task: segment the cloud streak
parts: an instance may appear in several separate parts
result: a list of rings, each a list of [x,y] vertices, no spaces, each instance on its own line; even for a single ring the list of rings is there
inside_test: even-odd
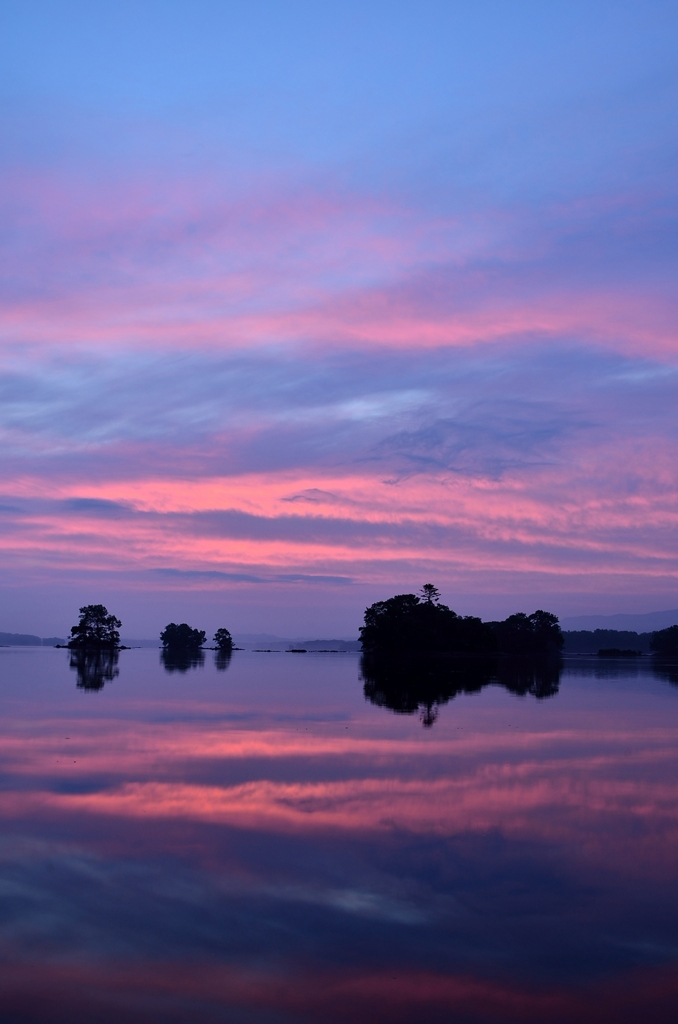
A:
[[[48,575],[75,571],[75,563],[101,573],[125,573],[128,577],[193,588],[295,581],[333,584],[350,580],[392,586],[435,573],[444,584],[461,579],[464,587],[509,589],[575,587],[589,589],[672,592],[677,574],[675,534],[677,519],[675,368],[664,359],[637,358],[569,340],[546,348],[531,338],[489,347],[444,348],[422,360],[419,352],[297,349],[221,354],[198,350],[171,357],[126,351],[32,360],[13,355],[0,424],[7,468],[0,499],[0,545],[7,569],[19,574],[28,557]]]
[[[664,36],[648,29],[635,64],[616,60],[602,74],[597,63],[574,88],[569,51],[582,43],[564,30],[553,68],[536,71],[523,43],[520,75],[503,44],[494,56],[492,76],[472,96],[459,81],[433,89],[413,71],[421,118],[397,75],[374,102],[394,123],[372,119],[370,132],[353,132],[368,112],[343,81],[337,109],[318,120],[315,85],[296,91],[288,145],[270,128],[257,153],[250,132],[262,111],[252,94],[251,123],[227,121],[243,146],[223,142],[224,122],[211,105],[189,115],[131,112],[111,99],[106,140],[75,96],[55,90],[54,119],[74,125],[57,158],[39,101],[25,94],[25,121],[0,105],[14,149],[0,165],[0,441],[2,449],[0,560],[11,587],[39,578],[49,587],[85,568],[104,584],[122,573],[130,586],[239,587],[289,579],[404,589],[432,576],[482,612],[487,592],[530,593],[541,603],[579,587],[580,599],[615,612],[624,598],[675,602],[678,329],[675,158],[666,128],[676,107]],[[556,44],[541,25],[539,54]],[[312,104],[315,131],[299,134]],[[450,76],[447,57],[434,75]]]
[[[83,187],[48,180],[18,181],[3,181],[8,223],[0,256],[5,282],[0,299],[0,333],[11,341],[182,349],[200,345],[219,349],[299,343],[433,347],[476,344],[535,333],[556,338],[575,334],[633,353],[675,356],[677,313],[672,283],[675,276],[675,198],[672,193],[632,192],[536,207],[453,209],[442,216],[407,204],[404,196],[377,200],[328,180],[322,192],[313,186],[262,186],[261,191],[237,196],[209,181]]]

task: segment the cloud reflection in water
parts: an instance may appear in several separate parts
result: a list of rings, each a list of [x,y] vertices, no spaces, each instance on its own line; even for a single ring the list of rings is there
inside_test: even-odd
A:
[[[122,652],[118,684],[92,703],[72,686],[60,651],[3,654],[2,725],[0,729],[0,879],[2,890],[0,1000],[7,1017],[30,1021],[110,1021],[123,1010],[129,1021],[381,1021],[569,1021],[668,1019],[676,996],[676,869],[678,846],[678,727],[675,723],[677,690],[651,674],[607,680],[562,673],[554,700],[519,700],[514,693],[540,695],[535,676],[507,675],[504,686],[461,686],[433,731],[364,700],[355,658],[310,655],[304,660],[236,652],[229,667],[227,693],[212,658],[189,681],[180,671],[165,675],[155,650]]]

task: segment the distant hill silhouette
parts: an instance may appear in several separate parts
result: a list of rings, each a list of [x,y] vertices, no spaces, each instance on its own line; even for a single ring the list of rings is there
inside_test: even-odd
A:
[[[0,632],[0,645],[17,646],[44,646],[53,647],[58,644],[65,645],[67,639],[59,637],[54,637],[42,638],[38,636],[30,634],[10,633]]]
[[[283,651],[289,648],[304,648],[308,651],[335,650],[341,652],[359,652],[362,648],[359,640],[342,638],[324,639],[308,639],[300,637],[282,637],[277,635],[265,633],[234,633],[234,641],[237,646],[243,649],[250,650],[265,648],[274,648]]]
[[[638,614],[628,613],[622,613],[611,615],[586,615],[565,617],[561,619],[561,627],[566,631],[589,631],[600,629],[624,631],[651,632],[669,627],[678,623],[678,608],[669,610]]]

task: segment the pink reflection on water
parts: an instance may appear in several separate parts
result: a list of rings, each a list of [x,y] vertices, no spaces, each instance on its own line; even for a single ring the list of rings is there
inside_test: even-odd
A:
[[[374,973],[355,971],[291,974],[279,972],[236,970],[219,965],[186,965],[154,963],[140,966],[120,963],[105,968],[60,965],[41,969],[39,979],[31,966],[0,967],[0,997],[6,1012],[27,1015],[20,1018],[45,1022],[118,1021],[121,1009],[130,1023],[186,1020],[182,1013],[195,1013],[201,1021],[223,1021],[223,1012],[248,1013],[247,1020],[278,1020],[321,1021],[392,1022],[460,1020],[472,1023],[488,1021],[539,1024],[547,1020],[562,1024],[604,1022],[630,1024],[646,1019],[661,1024],[672,1022],[678,991],[678,976],[672,969],[639,971],[620,982],[587,985],[575,992],[556,985],[531,988],[493,982],[477,976],[406,971]]]
[[[103,815],[126,820],[125,829],[133,828],[133,819],[178,819],[274,833],[304,833],[339,829],[364,833],[397,831],[441,835],[498,830],[507,835],[576,846],[578,856],[603,857],[612,832],[625,844],[625,866],[630,872],[651,861],[656,869],[671,864],[678,846],[678,727],[657,724],[632,731],[625,722],[526,732],[488,718],[483,731],[455,736],[450,728],[425,742],[412,735],[339,735],[323,722],[287,728],[222,728],[179,721],[168,724],[93,719],[35,723],[33,737],[5,733],[0,739],[1,763],[5,774],[35,783],[0,793],[0,813],[5,818],[48,815]],[[87,792],[66,792],[43,787],[46,775],[53,780],[95,780]],[[241,761],[251,778],[235,784],[219,780]]]
[[[356,660],[235,657],[226,675],[207,668],[178,680],[162,673],[156,652],[131,654],[116,682],[95,695],[78,692],[70,674],[67,687],[21,682],[4,694],[0,748],[1,879],[8,893],[37,892],[26,912],[1,934],[0,1003],[5,1013],[30,1022],[129,1021],[224,1021],[230,1013],[254,1021],[479,1022],[668,1021],[678,990],[670,952],[643,953],[660,912],[652,900],[673,898],[678,848],[678,736],[673,689],[646,676],[616,689],[594,679],[565,682],[552,700],[519,699],[494,686],[445,705],[433,730],[423,730],[417,716],[400,716],[364,703]],[[599,928],[622,959],[575,967],[573,981],[529,964],[543,955],[526,923],[541,916],[547,921],[546,946],[563,935],[566,950]],[[233,948],[192,945],[192,930],[211,914],[210,929],[223,928]],[[86,917],[91,912],[133,952],[109,949]],[[374,963],[354,946],[361,931],[374,928]],[[163,931],[175,925],[189,947],[164,946]],[[53,914],[59,919],[54,948],[40,930]],[[523,942],[527,960],[506,966],[511,946]],[[426,964],[425,943],[446,951],[443,962]],[[504,916],[509,922],[507,945],[491,945]],[[134,904],[140,900],[146,933],[137,940]],[[465,945],[479,944],[476,960],[460,961]],[[53,886],[45,862],[62,872]]]

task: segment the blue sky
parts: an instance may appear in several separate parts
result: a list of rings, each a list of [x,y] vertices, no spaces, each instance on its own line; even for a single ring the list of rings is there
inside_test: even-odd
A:
[[[237,629],[352,633],[367,601],[434,580],[455,609],[493,616],[545,604],[560,614],[649,610],[676,605],[676,156],[678,7],[662,3],[339,3],[23,3],[0,7],[0,196],[0,432],[3,448],[0,621],[4,628],[58,634],[86,599],[113,603],[130,633],[152,633],[170,618],[226,616]]]

